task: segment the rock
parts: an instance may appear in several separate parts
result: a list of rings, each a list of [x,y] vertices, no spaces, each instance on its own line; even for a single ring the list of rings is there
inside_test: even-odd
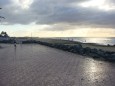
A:
[[[79,52],[79,54],[84,55],[84,49],[82,47]]]
[[[115,59],[115,53],[111,55],[114,57]]]
[[[73,51],[79,54],[83,52],[83,49],[81,44],[77,44],[79,45],[74,45],[73,47]]]
[[[87,47],[85,48],[84,49],[84,54],[89,55],[91,52],[91,48]]]
[[[95,49],[91,49],[91,53],[97,54],[98,50],[94,48]]]
[[[105,57],[105,52],[103,50],[99,49],[97,52],[97,54],[101,57]]]
[[[90,56],[94,58],[100,58],[100,56],[99,55],[95,53],[91,53]]]
[[[108,54],[108,55],[105,59],[105,60],[114,61],[115,61],[115,53],[113,54]]]
[[[115,52],[112,52],[106,51],[107,54],[114,54]]]

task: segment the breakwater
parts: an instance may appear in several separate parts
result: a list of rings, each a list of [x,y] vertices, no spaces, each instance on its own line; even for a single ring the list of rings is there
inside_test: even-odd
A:
[[[30,43],[35,43],[47,46],[54,48],[60,49],[66,51],[74,53],[81,55],[88,56],[98,59],[103,59],[109,61],[115,61],[115,52],[105,51],[101,49],[95,49],[97,48],[92,49],[89,47],[83,48],[81,44],[80,43],[75,45],[69,45],[61,44],[57,43],[59,44],[55,43],[50,43],[39,41],[24,41],[23,44]]]

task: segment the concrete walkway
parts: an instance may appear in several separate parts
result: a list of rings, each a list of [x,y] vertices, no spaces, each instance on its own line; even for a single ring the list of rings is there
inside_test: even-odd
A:
[[[2,49],[0,49],[0,86],[115,86],[115,64],[107,62],[94,60],[92,58],[88,58],[78,55],[63,51],[51,48],[45,46],[37,45],[18,45],[15,49],[13,45],[1,45],[5,47]]]

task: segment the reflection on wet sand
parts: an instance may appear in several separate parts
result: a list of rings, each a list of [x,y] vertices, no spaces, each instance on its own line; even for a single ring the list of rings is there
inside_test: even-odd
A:
[[[90,81],[91,82],[95,82],[96,79],[100,80],[99,76],[97,79],[94,74],[100,72],[100,70],[98,66],[100,65],[95,65],[97,64],[93,61],[95,60],[90,60],[88,64],[86,66],[86,71],[89,71],[85,73],[88,73],[87,76]]]
[[[110,67],[109,69],[110,65],[110,64],[106,62],[102,61],[99,61],[89,58],[87,59],[82,62],[83,63],[82,66],[83,64],[83,69],[81,74],[84,74],[80,76],[82,76],[84,80],[82,80],[82,85],[84,86],[88,86],[89,85],[90,86],[92,83],[92,86],[99,86],[97,85],[102,86],[106,86],[105,84],[107,83],[107,85],[108,86],[110,86],[108,84],[110,84],[111,83],[109,73],[107,72],[110,72]]]

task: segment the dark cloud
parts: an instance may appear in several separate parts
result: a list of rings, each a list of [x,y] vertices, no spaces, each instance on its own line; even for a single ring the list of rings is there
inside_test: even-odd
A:
[[[3,7],[10,4],[12,2],[9,0],[0,0],[0,6]]]
[[[85,8],[78,6],[77,5],[77,4],[89,0],[34,0],[32,4],[31,4],[29,9],[24,9],[19,6],[12,4],[10,0],[1,0],[0,3],[0,4],[2,7],[1,15],[4,15],[6,17],[6,21],[5,19],[4,22],[8,22],[8,24],[29,24],[33,22],[36,22],[36,24],[48,24],[52,25],[61,23],[62,27],[63,27],[64,24],[66,24],[74,26],[94,27],[105,28],[115,28],[115,23],[114,25],[115,19],[115,10],[110,11],[106,11],[94,8]],[[114,0],[109,0],[111,1],[105,0],[110,3],[109,4],[109,5],[113,4],[114,6],[115,2]],[[76,3],[76,7],[72,6],[73,3]],[[62,28],[57,26],[58,27],[54,29]]]

